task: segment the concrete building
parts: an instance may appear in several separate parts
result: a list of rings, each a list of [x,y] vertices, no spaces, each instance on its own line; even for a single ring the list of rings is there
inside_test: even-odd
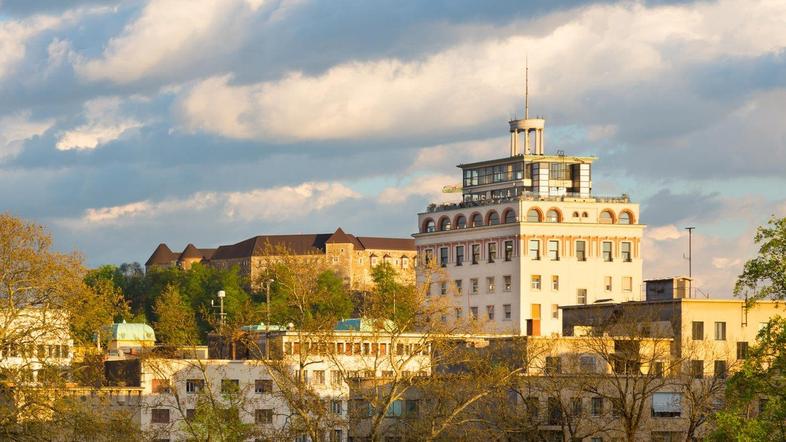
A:
[[[182,252],[173,252],[164,242],[158,246],[145,264],[147,270],[176,266],[188,269],[195,263],[199,262],[218,267],[227,268],[235,266],[253,283],[267,260],[271,258],[270,249],[283,246],[296,255],[312,256],[317,255],[324,256],[328,263],[346,282],[353,290],[366,290],[372,283],[371,274],[372,268],[381,263],[388,263],[399,271],[402,280],[414,281],[416,258],[414,240],[405,238],[370,237],[347,234],[339,227],[334,233],[318,234],[272,235],[256,236],[232,245],[222,245],[215,249],[197,248],[192,244],[188,244]]]
[[[274,440],[294,440],[290,432],[297,414],[289,405],[288,398],[292,393],[313,394],[320,398],[333,416],[335,424],[327,439],[338,442],[347,441],[350,428],[350,405],[355,398],[352,387],[357,380],[392,377],[393,370],[408,376],[426,376],[430,374],[430,350],[425,335],[414,333],[395,334],[364,320],[346,320],[339,323],[335,330],[317,334],[279,327],[250,326],[246,328],[245,346],[237,348],[235,358],[227,358],[222,346],[211,342],[208,358],[198,357],[203,348],[182,348],[178,355],[156,355],[155,350],[140,345],[133,351],[105,363],[106,377],[112,384],[138,388],[141,393],[137,418],[141,429],[159,440],[181,440],[187,436],[186,427],[206,401],[219,403],[222,408],[235,410],[238,421],[253,426],[254,438],[270,438]]]
[[[455,319],[474,317],[485,320],[486,331],[527,335],[545,335],[561,333],[560,306],[593,303],[599,300],[626,301],[640,298],[642,278],[641,239],[644,227],[639,220],[639,206],[626,195],[602,196],[592,194],[591,168],[595,157],[565,155],[562,151],[546,155],[544,140],[545,119],[539,118],[529,119],[526,111],[524,119],[510,121],[510,156],[457,166],[462,170],[462,203],[429,205],[426,211],[418,215],[419,232],[413,235],[418,254],[423,261],[436,262],[443,272],[432,289],[432,296],[448,296],[455,302]],[[421,272],[420,281],[427,276]]]
[[[619,303],[598,303],[591,305],[562,306],[563,326],[563,336],[578,336],[591,334],[598,330],[620,334],[635,332],[645,336],[655,336],[674,339],[674,357],[694,359],[695,371],[710,375],[719,371],[726,371],[746,358],[748,349],[755,342],[758,333],[772,317],[785,314],[783,303],[775,301],[758,301],[751,306],[741,299],[711,299],[703,297],[696,298],[686,297],[684,287],[687,278],[675,277],[671,283],[666,279],[648,281],[646,291],[648,296],[645,300]],[[664,295],[663,287],[674,287],[673,292]]]

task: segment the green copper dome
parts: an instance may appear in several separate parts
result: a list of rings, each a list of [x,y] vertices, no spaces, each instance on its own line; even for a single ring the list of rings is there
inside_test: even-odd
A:
[[[143,323],[126,323],[125,320],[121,323],[116,323],[111,326],[111,336],[113,340],[130,341],[155,341],[155,333],[152,327]]]

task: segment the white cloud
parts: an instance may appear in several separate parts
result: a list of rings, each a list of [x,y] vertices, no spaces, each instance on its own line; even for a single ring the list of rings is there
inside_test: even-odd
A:
[[[522,86],[521,61],[529,53],[532,85],[535,101],[543,100],[569,111],[585,105],[577,97],[588,91],[629,89],[674,69],[726,56],[752,57],[775,52],[786,45],[786,5],[782,2],[759,2],[756,8],[747,0],[728,0],[719,2],[674,6],[646,7],[640,4],[597,5],[540,19],[542,23],[556,23],[546,35],[517,35],[461,44],[412,62],[393,59],[342,63],[314,77],[295,71],[278,80],[251,84],[233,84],[231,75],[216,76],[199,82],[181,98],[180,111],[185,127],[241,139],[305,140],[428,134],[464,129],[507,116]],[[601,123],[593,135],[607,136],[614,128]],[[539,28],[525,21],[518,29]],[[739,18],[739,10],[747,11],[743,21]]]
[[[108,80],[118,83],[128,83],[153,75],[166,75],[188,69],[200,61],[214,63],[216,57],[237,47],[249,25],[247,20],[265,2],[258,0],[150,0],[136,20],[126,26],[120,35],[110,40],[101,57],[76,64],[77,73],[89,80]]]
[[[79,220],[71,220],[70,223],[78,226],[95,225],[109,225],[132,220],[157,218],[174,214],[184,214],[208,210],[218,218],[226,220],[260,220],[278,222],[293,220],[313,212],[318,212],[348,199],[360,198],[360,194],[343,184],[335,182],[308,182],[295,186],[284,186],[240,192],[198,192],[186,198],[157,201],[145,200],[118,206],[87,209]]]
[[[0,79],[2,79],[13,71],[17,64],[24,59],[26,52],[26,45],[28,40],[46,30],[51,29],[61,24],[62,18],[47,16],[35,16],[29,19],[19,21],[9,20],[0,20]]]
[[[30,112],[20,112],[12,115],[0,118],[0,162],[6,159],[16,156],[22,148],[25,141],[35,136],[40,136],[54,124],[54,120],[50,119],[35,121],[30,120]]]
[[[665,241],[677,239],[681,238],[685,235],[684,231],[680,230],[674,225],[669,224],[664,226],[648,228],[646,231],[646,237],[653,241]]]
[[[443,187],[454,184],[458,184],[455,176],[441,175],[432,175],[430,176],[415,176],[407,178],[408,183],[386,188],[379,194],[378,199],[379,203],[389,205],[401,204],[409,198],[413,196],[426,197],[431,202],[439,203],[452,202],[457,202],[461,199],[460,194],[442,192]]]
[[[66,131],[59,136],[55,147],[60,150],[83,149],[92,149],[98,146],[120,138],[125,131],[143,126],[143,123],[135,119],[120,116],[120,108],[121,102],[118,97],[103,97],[86,102],[84,106],[87,123]]]

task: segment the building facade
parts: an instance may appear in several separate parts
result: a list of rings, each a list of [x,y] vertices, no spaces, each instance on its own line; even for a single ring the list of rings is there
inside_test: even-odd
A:
[[[414,282],[416,259],[414,240],[407,238],[370,237],[349,235],[339,228],[332,234],[265,235],[253,237],[232,245],[223,245],[213,249],[199,249],[190,244],[180,253],[174,252],[165,244],[160,244],[145,264],[147,270],[177,266],[188,270],[196,262],[223,268],[238,267],[243,275],[247,276],[253,285],[268,260],[273,257],[270,252],[278,247],[286,247],[292,254],[312,257],[323,256],[330,267],[338,273],[353,290],[366,290],[373,284],[372,269],[379,264],[387,263],[397,270],[402,281]]]
[[[557,334],[561,332],[560,305],[592,304],[599,300],[625,301],[640,298],[642,279],[641,239],[644,227],[639,220],[639,206],[625,194],[612,197],[592,194],[591,166],[596,157],[567,156],[560,152],[554,155],[544,154],[544,119],[527,119],[510,121],[511,143],[510,156],[481,162],[458,165],[462,172],[462,202],[429,206],[426,211],[418,215],[419,232],[414,234],[417,251],[423,262],[431,262],[442,268],[438,276],[425,266],[419,277],[422,282],[433,275],[432,296],[449,296],[455,303],[455,319],[472,318],[483,320],[486,331],[527,335]]]

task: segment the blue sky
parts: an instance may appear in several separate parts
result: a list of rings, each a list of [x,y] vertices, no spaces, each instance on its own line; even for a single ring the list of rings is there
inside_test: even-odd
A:
[[[49,227],[58,249],[83,251],[88,265],[145,260],[160,241],[178,250],[190,242],[204,247],[230,243],[261,233],[331,232],[338,226],[360,235],[407,236],[416,230],[416,214],[432,201],[452,198],[440,193],[441,185],[459,182],[457,163],[506,155],[508,118],[522,113],[523,63],[530,58],[530,111],[547,117],[546,150],[597,155],[593,189],[600,194],[628,193],[642,206],[642,222],[647,223],[645,276],[652,277],[685,273],[686,225],[696,225],[694,268],[699,284],[714,296],[727,296],[743,261],[753,253],[752,231],[774,214],[786,216],[786,26],[786,3],[750,0],[601,2],[555,1],[364,1],[252,0],[48,1],[0,0],[0,208]]]

